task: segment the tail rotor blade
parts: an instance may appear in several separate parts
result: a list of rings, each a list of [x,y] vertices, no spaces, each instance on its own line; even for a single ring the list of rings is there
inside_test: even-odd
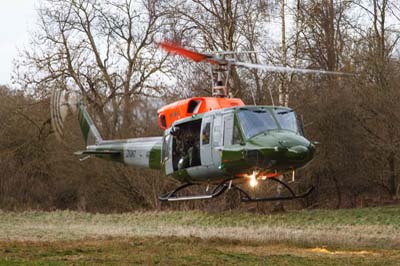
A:
[[[52,91],[51,97],[50,108],[51,124],[56,136],[58,140],[62,141],[64,134],[64,123],[69,112],[75,113],[77,111],[78,99],[78,95],[74,92],[67,92],[56,89]]]

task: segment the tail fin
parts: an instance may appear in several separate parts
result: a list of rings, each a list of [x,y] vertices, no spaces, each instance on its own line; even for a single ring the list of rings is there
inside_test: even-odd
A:
[[[79,104],[78,117],[79,123],[85,142],[86,146],[100,143],[103,140],[99,132],[89,114],[86,109],[86,108],[83,104]]]
[[[81,103],[79,95],[77,92],[69,91],[54,90],[52,91],[50,108],[51,110],[51,118],[52,126],[56,136],[59,140],[63,142],[64,132],[64,124],[69,112],[70,113],[76,114],[78,110],[78,117],[80,126],[86,145],[96,144],[102,141],[101,135],[95,126],[93,121],[87,111],[84,105]]]

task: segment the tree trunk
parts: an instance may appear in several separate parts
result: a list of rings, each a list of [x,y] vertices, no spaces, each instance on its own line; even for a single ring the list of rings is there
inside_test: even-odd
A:
[[[395,153],[393,152],[391,152],[388,157],[389,171],[389,175],[388,180],[389,190],[392,197],[395,198],[397,193],[397,179],[396,166],[395,161],[396,163],[395,157]]]
[[[332,179],[334,183],[337,197],[337,202],[336,207],[337,209],[341,207],[342,203],[342,195],[338,179],[337,178],[333,176]]]

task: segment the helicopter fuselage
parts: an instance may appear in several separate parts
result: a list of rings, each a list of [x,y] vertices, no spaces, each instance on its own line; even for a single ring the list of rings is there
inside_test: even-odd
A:
[[[217,183],[230,178],[242,182],[253,173],[257,173],[257,179],[263,179],[276,176],[303,167],[313,158],[314,145],[303,136],[302,129],[292,109],[286,107],[264,106],[240,106],[210,111],[175,121],[164,133],[163,137],[154,137],[107,141],[87,146],[86,154],[93,154],[99,157],[116,161],[129,165],[162,170],[165,174],[182,182],[193,183]]]

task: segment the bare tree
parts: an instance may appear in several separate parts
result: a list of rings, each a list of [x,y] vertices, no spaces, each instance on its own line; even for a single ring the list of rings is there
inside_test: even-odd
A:
[[[393,31],[389,18],[394,19],[392,11],[395,6],[394,3],[388,0],[375,0],[371,2],[360,1],[356,4],[372,22],[368,26],[360,25],[359,27],[364,29],[361,43],[364,50],[360,52],[361,66],[363,73],[360,77],[359,82],[364,89],[359,91],[359,96],[362,101],[360,104],[361,109],[357,114],[358,120],[364,131],[365,135],[368,140],[370,152],[368,154],[369,160],[375,162],[374,165],[379,165],[379,172],[374,172],[375,177],[372,179],[374,183],[384,187],[391,196],[395,197],[398,192],[399,182],[398,164],[399,160],[399,152],[397,144],[399,140],[397,132],[400,127],[400,111],[395,100],[398,96],[398,92],[396,80],[398,79],[399,63],[394,57],[400,36]]]
[[[172,32],[170,38],[204,51],[216,52],[221,51],[232,51],[255,50],[260,47],[259,42],[261,41],[263,25],[268,17],[268,6],[265,1],[256,1],[251,2],[239,0],[212,0],[202,1],[194,0],[189,2],[185,1],[172,1],[166,8],[169,14],[171,28],[170,32]],[[230,86],[234,96],[247,99],[248,97],[247,83],[244,79],[245,75],[239,75],[240,70],[232,68],[231,74]],[[201,73],[199,67],[194,69],[193,79],[198,80],[198,86],[203,83],[209,73],[205,72]],[[258,90],[262,88],[261,76],[252,70],[251,75],[256,75],[258,80],[257,85]],[[251,55],[245,58],[253,62],[258,61],[258,56]]]
[[[27,92],[31,92],[38,99],[46,99],[52,89],[78,90],[91,110],[105,138],[130,137],[147,134],[160,134],[156,129],[156,114],[157,102],[142,97],[159,97],[167,92],[166,76],[170,69],[166,63],[167,55],[158,48],[157,41],[162,38],[165,17],[159,1],[147,0],[142,1],[130,0],[123,1],[111,0],[44,0],[38,10],[39,16],[39,30],[32,35],[32,48],[24,51],[21,60],[17,62],[15,81]],[[95,171],[87,171],[81,183],[99,180],[99,184],[83,191],[103,191],[110,187],[129,201],[141,202],[135,206],[153,206],[154,196],[146,187],[151,181],[136,177],[145,174],[141,169],[135,169],[136,175],[130,175],[126,169],[104,163],[108,167],[99,167],[111,176]],[[75,138],[68,146],[77,148],[82,141]],[[145,121],[154,121],[152,126],[148,123],[142,123]],[[86,205],[91,205],[90,200],[86,199]],[[65,168],[55,164],[59,168],[64,172]],[[138,112],[138,106],[145,108]],[[166,180],[160,180],[160,187]],[[83,176],[77,171],[75,176]],[[140,195],[149,195],[145,199]],[[76,165],[72,168],[82,169]],[[160,172],[154,175],[159,178]],[[129,184],[124,187],[118,184]],[[145,188],[142,193],[139,188]]]
[[[154,43],[162,29],[163,23],[163,14],[159,7],[158,1],[138,1],[128,0],[124,1],[76,0],[45,0],[39,8],[40,30],[33,35],[33,50],[25,50],[23,60],[19,62],[17,82],[21,83],[25,88],[33,90],[38,94],[47,94],[49,89],[59,88],[64,89],[72,89],[80,91],[85,101],[95,109],[95,114],[100,120],[106,136],[115,136],[117,132],[121,133],[126,136],[130,130],[132,122],[132,102],[135,96],[140,94],[151,95],[162,95],[163,84],[157,77],[162,71],[166,71],[165,63],[166,55],[161,54]],[[123,108],[122,114],[116,111]]]

